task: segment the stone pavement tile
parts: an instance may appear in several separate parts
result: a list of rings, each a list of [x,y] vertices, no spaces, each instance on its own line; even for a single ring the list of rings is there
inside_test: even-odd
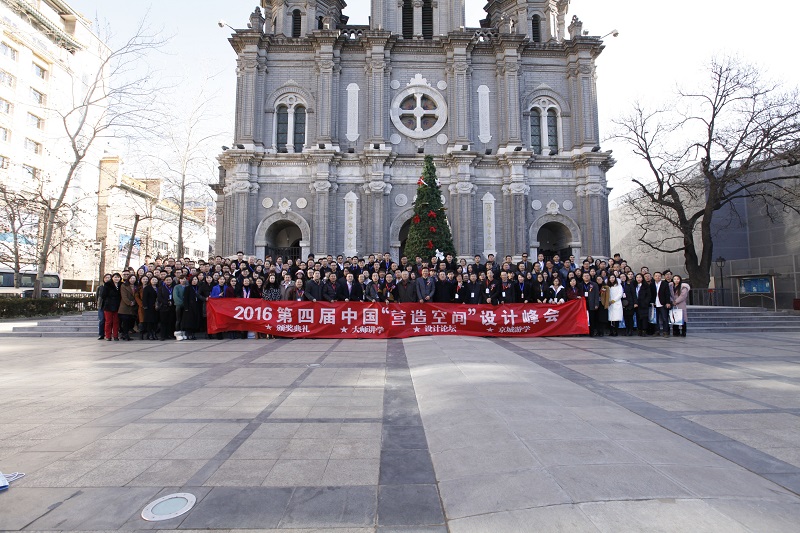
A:
[[[104,463],[104,460],[65,460],[61,459],[51,463],[34,472],[26,472],[26,477],[15,482],[16,487],[24,486],[29,487],[70,487],[74,481]]]
[[[165,423],[151,423],[141,422],[139,423],[130,423],[121,427],[115,431],[105,436],[104,439],[113,439],[136,440],[147,438],[156,431],[164,427]]]
[[[308,527],[358,527],[371,526],[375,523],[376,509],[376,495],[377,487],[355,486],[351,487],[322,487],[318,488],[302,487],[295,489],[284,515],[280,522],[279,527],[289,528]]]
[[[256,528],[261,528],[265,529],[276,528],[285,512],[293,490],[288,488],[275,488],[253,487],[244,488],[224,487],[214,487],[211,492],[190,511],[185,519],[181,524],[181,529]]]
[[[694,496],[691,492],[675,483],[664,474],[649,466],[639,464],[635,465],[618,464],[616,465],[589,465],[552,467],[548,469],[559,485],[577,502],[629,499],[682,498]]]
[[[381,526],[377,528],[377,533],[448,533],[448,530],[446,526],[442,525],[443,526]]]
[[[66,458],[70,460],[89,459],[110,459],[139,442],[138,440],[130,439],[104,439],[97,440],[86,446],[76,451],[69,454]]]
[[[586,421],[606,437],[613,440],[656,440],[673,435],[661,427],[648,421],[647,424],[636,423],[634,424],[610,421],[594,421],[590,419]],[[723,440],[726,437],[718,437]]]
[[[378,495],[378,525],[383,526],[415,526],[444,524],[444,518],[436,485],[430,484],[404,484],[400,485],[380,485]]]
[[[637,463],[641,462],[637,457],[608,439],[598,440],[557,440],[536,440],[527,442],[528,447],[545,467],[552,466],[565,465],[596,464]]]
[[[424,429],[419,426],[387,426],[383,428],[382,444],[384,449],[427,449],[428,445]]]
[[[716,432],[727,436],[732,439],[754,448],[761,449],[776,447],[789,447],[798,444],[797,440],[787,432],[780,430],[746,429],[717,429]]]
[[[85,487],[122,487],[130,482],[149,468],[157,461],[153,459],[129,460],[121,460],[113,459],[104,462],[96,468],[80,478],[72,482],[72,486]]]
[[[156,431],[150,434],[147,438],[154,439],[186,439],[192,437],[205,427],[207,423],[180,422],[175,423],[171,423]]]
[[[32,474],[36,471],[50,464],[67,456],[68,452],[27,452],[23,451],[9,456],[8,458],[3,460],[2,467],[8,472],[23,472],[27,474]]]
[[[732,463],[716,454],[688,440],[679,439],[653,440],[616,441],[616,443],[634,454],[641,460],[653,465],[681,465],[704,466],[731,467]]]
[[[221,449],[227,445],[230,439],[220,438],[192,438],[185,441],[162,458],[168,459],[212,459]]]
[[[455,426],[442,427],[426,422],[426,435],[430,448],[434,452],[441,452],[457,448],[486,446],[492,448],[510,442],[519,440],[509,430],[508,426],[497,418],[485,424],[469,424],[465,423]]]
[[[206,460],[159,460],[152,464],[150,467],[128,483],[128,486],[153,486],[157,487],[176,486],[180,486],[186,484],[196,472],[206,464]]]
[[[334,439],[302,439],[292,438],[281,455],[280,459],[323,459],[327,460],[330,456],[334,445]]]
[[[263,486],[272,487],[318,486],[322,485],[323,476],[327,465],[327,459],[321,460],[305,460],[281,459],[276,462],[263,484]]]
[[[6,531],[19,530],[47,513],[53,505],[59,505],[70,498],[75,496],[79,491],[73,488],[31,488],[20,486],[19,482],[14,482],[13,487],[3,493],[0,497],[2,512],[0,512],[0,531]]]
[[[83,489],[29,526],[31,529],[50,530],[112,530],[117,529],[127,522],[133,515],[140,513],[142,508],[148,503],[153,500],[159,489],[153,488],[139,488],[118,487],[98,489]]]
[[[600,532],[578,507],[574,505],[558,505],[554,506],[482,515],[452,520],[448,523],[450,533],[538,533],[542,532],[553,533],[598,533]]]
[[[339,434],[341,427],[341,423],[302,423],[293,436],[294,439],[333,439]],[[339,412],[339,416],[341,416],[341,412]]]
[[[240,432],[246,425],[245,423],[231,422],[216,422],[208,424],[193,435],[193,439],[224,439],[229,440],[239,434]]]
[[[436,478],[430,456],[427,450],[385,450],[381,452],[380,467],[380,484],[384,485],[436,483]]]
[[[516,436],[525,442],[540,440],[559,439],[601,439],[606,437],[586,421],[575,418],[542,419],[533,419],[516,421],[508,424]]]
[[[482,474],[488,475],[537,468],[542,465],[522,443],[518,442],[501,448],[494,448],[472,447],[459,448],[431,454],[437,479],[441,481]]]
[[[456,480],[440,481],[439,487],[446,515],[450,520],[468,516],[559,504],[571,503],[571,499],[544,469],[532,469],[512,473],[483,475],[460,478]]]
[[[365,423],[342,423],[340,431],[338,435],[339,438],[374,439],[380,439],[382,434],[382,424],[378,423]]]
[[[255,438],[251,436],[241,444],[231,457],[234,459],[279,459],[291,440],[289,439],[267,439]]]
[[[335,440],[330,459],[379,459],[381,452],[381,439],[367,439],[345,438],[340,437]]]
[[[118,454],[113,458],[118,459],[161,459],[185,441],[185,439],[155,439],[150,438],[139,441]]]
[[[264,423],[255,430],[250,437],[252,439],[291,439],[302,424],[293,422],[288,422],[286,423]]]
[[[229,459],[223,463],[209,479],[203,485],[210,486],[256,487],[261,486],[277,460],[247,460]]]
[[[793,428],[800,427],[800,416],[784,413],[745,413],[743,414],[733,414],[715,415],[717,414],[687,416],[686,418],[706,427],[717,430],[730,429],[737,430],[758,429],[765,430],[777,428]]]
[[[660,465],[655,468],[667,475],[673,480],[685,487],[695,495],[701,498],[732,498],[741,497],[787,501],[795,500],[796,497],[783,488],[759,476],[736,465],[728,468],[704,467],[677,465]]]
[[[800,447],[770,448],[764,447],[763,451],[776,458],[796,466],[800,468]],[[800,443],[795,443],[799,445]]]
[[[379,480],[380,462],[377,458],[373,459],[359,459],[355,458],[343,459],[335,459],[333,458],[328,461],[322,480],[322,484],[326,486],[376,485],[377,485]]]
[[[695,533],[746,533],[750,530],[731,518],[716,510],[706,502],[699,500],[662,500],[653,501],[631,501],[592,503],[581,504],[580,508],[602,533],[671,533],[683,531]]]
[[[796,533],[800,522],[800,504],[795,503],[762,501],[745,499],[713,499],[706,501],[708,505],[723,514],[736,520],[752,531],[757,532],[780,533]]]

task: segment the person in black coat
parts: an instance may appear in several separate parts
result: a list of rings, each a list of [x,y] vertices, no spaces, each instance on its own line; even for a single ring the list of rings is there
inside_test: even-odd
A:
[[[336,297],[338,301],[359,301],[363,300],[363,293],[361,284],[356,281],[353,274],[349,273],[344,283],[341,283],[337,289]]]
[[[328,277],[328,281],[322,285],[322,300],[327,302],[332,303],[337,300],[337,278],[335,273],[331,272]]]
[[[519,273],[516,277],[516,282],[515,286],[517,302],[520,303],[531,303],[532,299],[532,284],[528,281],[523,273]]]
[[[494,278],[494,275],[492,271],[487,270],[486,275],[486,280],[481,283],[480,295],[481,303],[497,305],[500,292],[500,282]]]
[[[320,280],[321,276],[319,271],[314,271],[312,278],[306,283],[304,296],[306,300],[316,302],[323,299],[323,286]]]
[[[656,326],[658,335],[670,336],[669,315],[669,310],[671,307],[672,298],[669,288],[669,281],[662,279],[662,274],[656,271],[653,275],[653,281],[651,284],[652,295],[651,293],[651,302],[656,308],[656,315],[657,321]]]
[[[445,271],[439,271],[438,276],[435,281],[435,289],[432,301],[436,303],[450,303],[454,300],[455,287],[447,278]]]
[[[470,291],[466,284],[463,281],[464,276],[461,274],[457,274],[455,280],[453,287],[453,303],[463,304],[468,302],[470,294]]]
[[[553,285],[548,289],[547,296],[547,301],[552,304],[561,304],[567,302],[567,290],[562,286],[560,282],[560,278],[556,277],[553,280]]]
[[[197,277],[193,277],[189,286],[185,288],[183,306],[184,310],[182,316],[180,329],[185,332],[185,334],[189,340],[196,340],[195,333],[201,329],[201,324],[203,320],[203,307],[204,299],[200,291],[199,285]]]
[[[163,341],[174,337],[174,329],[176,318],[175,307],[173,297],[173,293],[172,278],[168,275],[158,287],[158,303],[160,319],[160,340]]]
[[[497,298],[497,304],[506,304],[517,303],[517,292],[515,288],[515,284],[509,277],[507,271],[501,271],[499,287]]]
[[[147,336],[148,340],[156,340],[156,336],[157,326],[160,319],[159,312],[156,308],[158,299],[158,286],[160,282],[156,276],[150,279],[149,284],[143,288],[143,297],[142,295],[144,314],[144,321],[147,326]]]
[[[404,270],[401,274],[401,278],[397,283],[395,290],[395,301],[398,303],[413,303],[418,301],[417,287],[414,281],[409,279],[409,272]]]
[[[105,322],[104,329],[104,334],[107,341],[115,340],[119,342],[119,326],[120,324],[118,312],[122,301],[121,292],[121,275],[115,272],[109,281],[104,284],[103,297],[103,309]]]
[[[583,274],[583,279],[578,285],[583,292],[583,296],[586,302],[587,309],[589,316],[590,336],[599,335],[602,331],[600,328],[598,311],[600,306],[600,293],[599,286],[592,280],[588,272]]]
[[[481,291],[481,284],[478,280],[477,273],[473,271],[470,275],[469,281],[465,284],[466,288],[466,294],[467,296],[466,303],[471,304],[478,304],[482,303],[480,289]]]
[[[642,274],[636,274],[635,279],[635,283],[633,289],[633,296],[634,308],[637,318],[639,336],[645,336],[649,321],[649,308],[651,299],[650,286],[646,283]]]
[[[626,327],[625,336],[633,336],[634,318],[636,307],[635,283],[628,280],[626,274],[620,274],[620,283],[623,289],[622,305],[623,307],[623,317]]]

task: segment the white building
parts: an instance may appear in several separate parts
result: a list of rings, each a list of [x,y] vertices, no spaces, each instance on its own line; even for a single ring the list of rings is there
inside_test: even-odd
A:
[[[102,62],[109,52],[107,48],[91,29],[89,21],[62,0],[15,1],[0,0],[0,183],[17,192],[33,196],[40,191],[46,199],[57,196],[64,182],[69,162],[73,161],[72,150],[59,114],[77,108],[73,98],[80,98],[81,90],[94,81],[99,71],[103,77]],[[78,206],[79,216],[71,221],[63,233],[70,236],[70,244],[54,247],[47,269],[59,271],[65,280],[89,280],[95,276],[97,265],[90,250],[95,237],[96,198],[98,153],[90,153],[78,169],[65,199],[67,203]],[[104,111],[102,105],[94,105],[89,111],[91,120]],[[30,264],[36,262],[35,258],[26,256],[25,261]]]
[[[177,250],[179,207],[163,198],[163,182],[159,179],[137,179],[124,174],[122,162],[118,156],[105,156],[100,163],[96,239],[99,244],[98,261],[104,273],[118,271],[125,267],[128,249],[135,222],[137,227],[129,265],[135,268],[142,264],[146,255],[157,257],[176,256]],[[184,256],[193,259],[208,259],[213,229],[207,220],[207,207],[193,207],[184,209],[183,235],[184,243]],[[136,215],[140,218],[136,224]]]

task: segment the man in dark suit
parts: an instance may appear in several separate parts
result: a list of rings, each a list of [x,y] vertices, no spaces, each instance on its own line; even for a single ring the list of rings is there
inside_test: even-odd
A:
[[[320,281],[320,271],[313,271],[313,277],[306,284],[304,298],[309,301],[316,302],[322,299],[322,285]]]
[[[487,270],[486,275],[486,280],[481,284],[480,295],[481,303],[497,305],[500,292],[500,284],[498,280],[494,279],[494,274],[492,270]]]
[[[656,328],[657,328],[656,335],[666,337],[670,335],[669,320],[669,310],[671,307],[671,296],[668,282],[662,279],[662,275],[659,271],[653,274],[653,293],[651,296],[652,303],[655,304],[657,321]]]
[[[447,278],[445,271],[440,271],[435,282],[435,290],[433,300],[436,303],[451,303],[454,298],[454,286]]]
[[[353,274],[349,273],[345,279],[345,282],[340,284],[337,290],[337,301],[361,301],[363,298],[363,294],[361,286],[354,278]]]
[[[436,287],[434,279],[429,276],[429,268],[422,268],[422,276],[416,280],[417,291],[417,295],[419,303],[429,303],[432,301],[435,294]]]
[[[322,298],[324,301],[332,303],[337,300],[337,291],[338,287],[337,282],[337,276],[335,273],[331,272],[328,277],[328,281],[322,285]]]
[[[395,301],[398,303],[414,303],[419,301],[415,283],[409,279],[409,271],[402,271],[400,280],[395,287]]]
[[[589,273],[585,272],[581,283],[579,284],[583,292],[583,296],[586,302],[586,306],[589,316],[590,336],[594,336],[599,333],[599,320],[598,313],[600,302],[599,287],[591,278]]]
[[[471,304],[479,304],[483,302],[480,291],[481,289],[481,284],[478,280],[476,272],[470,274],[469,280],[466,284],[466,292],[465,290],[466,298],[466,303]]]
[[[528,260],[528,254],[523,252],[521,260],[517,265],[518,267],[522,265],[525,273],[534,271],[533,270],[533,263]],[[517,270],[519,271],[519,267]]]
[[[516,297],[517,293],[514,287],[514,284],[506,271],[501,271],[500,276],[500,282],[499,293],[497,299],[497,304],[513,303],[517,303],[517,299]]]

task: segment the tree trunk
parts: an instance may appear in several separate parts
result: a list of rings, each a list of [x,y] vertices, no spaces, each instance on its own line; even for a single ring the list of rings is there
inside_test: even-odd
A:
[[[56,209],[52,209],[48,206],[46,210],[47,214],[45,223],[43,241],[39,250],[38,257],[37,273],[34,285],[34,289],[33,298],[41,298],[42,292],[43,277],[47,266],[50,244],[52,240],[52,236],[57,212]],[[65,183],[60,200],[62,200],[66,191],[67,186]],[[68,178],[67,183],[70,183]]]
[[[132,249],[135,243],[135,239],[140,218],[140,214],[134,214],[134,222],[131,235],[129,241],[128,247],[125,264],[125,269],[129,268],[132,253]]]
[[[178,223],[178,232],[176,258],[177,259],[184,257],[184,253],[183,230],[184,216],[185,194],[185,184],[186,176],[184,172],[181,181],[181,188]]]

